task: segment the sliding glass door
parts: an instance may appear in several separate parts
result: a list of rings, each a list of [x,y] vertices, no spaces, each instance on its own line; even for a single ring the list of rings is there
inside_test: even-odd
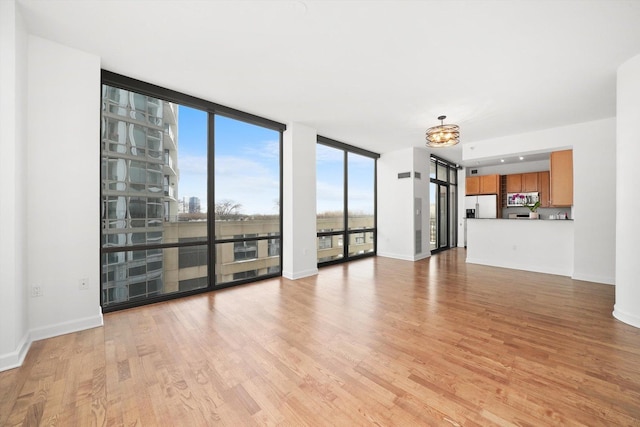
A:
[[[447,249],[457,245],[457,228],[455,227],[457,214],[457,170],[456,166],[442,159],[432,156],[430,163],[430,248],[432,253]]]

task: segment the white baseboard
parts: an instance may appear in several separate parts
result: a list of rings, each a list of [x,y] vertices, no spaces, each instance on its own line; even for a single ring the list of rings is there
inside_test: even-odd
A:
[[[283,271],[282,273],[283,277],[284,277],[291,280],[295,280],[307,277],[313,276],[318,274],[318,268],[312,268],[314,269],[302,270],[304,271],[293,272]]]
[[[70,333],[84,330],[102,326],[103,324],[103,318],[101,310],[100,310],[98,315],[73,320],[52,325],[46,327],[38,328],[30,330],[30,336],[32,341],[40,340]]]
[[[612,314],[618,320],[637,328],[640,328],[640,316],[635,315],[624,312],[619,309],[616,304],[614,306],[614,310]]]
[[[35,341],[84,330],[102,326],[103,324],[103,317],[100,307],[97,315],[73,320],[52,325],[45,327],[32,329],[27,332],[15,350],[5,354],[0,355],[0,372],[21,366],[32,343]]]
[[[385,252],[381,252],[377,251],[377,256],[395,259],[407,261],[414,261],[414,257],[400,254],[389,253]]]
[[[30,348],[32,341],[29,336],[28,332],[21,340],[15,351],[8,353],[0,355],[0,372],[7,370],[13,369],[21,366],[27,353]]]
[[[615,285],[615,281],[614,277],[600,276],[585,274],[577,274],[574,272],[572,279],[591,282],[604,284],[611,285]]]
[[[550,267],[545,265],[522,264],[504,263],[496,262],[492,260],[486,260],[467,257],[466,259],[466,263],[483,265],[495,267],[512,269],[528,271],[549,274],[572,277],[572,272],[566,269]]]

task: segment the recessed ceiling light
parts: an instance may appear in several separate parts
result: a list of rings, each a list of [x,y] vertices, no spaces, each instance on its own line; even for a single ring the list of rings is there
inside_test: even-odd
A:
[[[500,159],[501,162],[503,163],[505,160],[504,159]]]
[[[519,157],[520,160],[524,160],[524,157],[522,156]]]

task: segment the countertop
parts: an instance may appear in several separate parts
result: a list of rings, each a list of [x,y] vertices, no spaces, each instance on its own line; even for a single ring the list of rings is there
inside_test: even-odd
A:
[[[541,218],[534,220],[527,217],[522,217],[524,218],[466,218],[464,219],[473,220],[499,220],[512,221],[516,220],[517,221],[521,220],[528,221],[542,221],[546,222],[550,221],[557,222],[569,222],[574,220],[572,219],[555,219]]]

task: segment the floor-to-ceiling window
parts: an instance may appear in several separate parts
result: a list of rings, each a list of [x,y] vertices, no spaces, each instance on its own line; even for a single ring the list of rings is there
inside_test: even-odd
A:
[[[457,227],[455,226],[457,214],[457,166],[445,160],[432,155],[430,161],[430,249],[432,253],[447,249],[457,245]]]
[[[215,196],[216,284],[224,284],[281,272],[280,245],[280,160],[281,132],[227,117],[216,115],[215,120]]]
[[[316,176],[317,206],[317,248],[319,265],[339,262],[364,256],[374,255],[376,250],[376,164],[377,154],[319,136],[316,155],[317,161]]]
[[[101,287],[101,304],[105,311],[137,305],[281,274],[281,146],[283,125],[202,100],[104,71],[102,89],[101,148]]]

